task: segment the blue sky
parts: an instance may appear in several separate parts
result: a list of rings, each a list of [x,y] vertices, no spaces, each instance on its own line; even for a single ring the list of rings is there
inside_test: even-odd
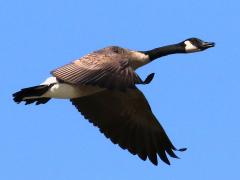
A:
[[[236,0],[227,1],[211,0],[196,1],[192,0],[170,1],[148,0],[129,1],[125,0],[107,1],[89,0],[84,2],[76,0],[50,0],[32,1],[28,0],[14,1],[9,0],[0,2],[0,29],[1,89],[0,152],[0,179],[9,180],[49,180],[90,179],[94,180],[151,179],[192,179],[196,180],[209,179],[239,179],[240,144],[239,119],[240,85],[239,81],[240,75],[239,35],[240,31],[239,20],[240,14],[239,10],[240,2]],[[11,94],[21,88],[38,84],[48,77],[51,70],[94,50],[110,45],[117,45],[138,50],[145,50],[168,44],[179,42],[193,36],[208,41],[215,41],[217,46],[204,52],[185,55],[173,55],[154,62],[138,70],[139,75],[143,77],[152,72],[156,73],[154,80],[147,86],[139,86],[148,99],[153,111],[166,130],[169,136],[177,147],[189,147],[185,153],[178,153],[180,160],[171,159],[172,165],[168,166],[162,163],[155,167],[149,161],[145,162],[114,145],[108,140],[94,127],[85,120],[67,100],[54,100],[42,106],[31,106],[17,105],[12,101]]]

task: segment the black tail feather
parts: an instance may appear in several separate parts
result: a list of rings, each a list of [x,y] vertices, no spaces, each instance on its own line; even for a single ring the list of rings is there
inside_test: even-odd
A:
[[[47,103],[50,99],[51,98],[39,97],[42,95],[47,92],[52,85],[38,85],[40,86],[36,86],[22,89],[19,91],[13,94],[13,100],[17,103],[21,103],[19,102],[25,101],[25,105],[31,104],[35,102],[36,102],[36,105],[43,104]],[[34,98],[31,98],[32,97]]]
[[[25,101],[25,105],[28,105],[36,102],[36,105],[44,104],[48,102],[51,98],[46,98],[42,97],[44,98],[40,98],[28,99],[22,101]]]

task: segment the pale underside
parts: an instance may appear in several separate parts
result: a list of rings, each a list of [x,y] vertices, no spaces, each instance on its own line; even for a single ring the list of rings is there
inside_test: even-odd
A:
[[[105,89],[97,86],[83,85],[76,85],[64,83],[59,83],[55,77],[49,77],[47,80],[42,83],[42,85],[47,85],[54,84],[46,93],[41,96],[42,97],[52,98],[65,99],[69,99],[81,97],[90,95],[101,91]]]

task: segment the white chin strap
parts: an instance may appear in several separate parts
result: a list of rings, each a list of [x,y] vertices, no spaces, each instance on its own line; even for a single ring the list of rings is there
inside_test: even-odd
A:
[[[195,46],[189,41],[186,41],[184,42],[185,46],[185,51],[189,53],[194,52],[200,51],[200,49],[199,49]]]

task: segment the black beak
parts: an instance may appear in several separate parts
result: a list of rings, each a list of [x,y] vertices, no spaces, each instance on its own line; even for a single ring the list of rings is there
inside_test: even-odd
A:
[[[215,46],[215,43],[213,42],[203,42],[202,47],[205,49],[210,48]]]

